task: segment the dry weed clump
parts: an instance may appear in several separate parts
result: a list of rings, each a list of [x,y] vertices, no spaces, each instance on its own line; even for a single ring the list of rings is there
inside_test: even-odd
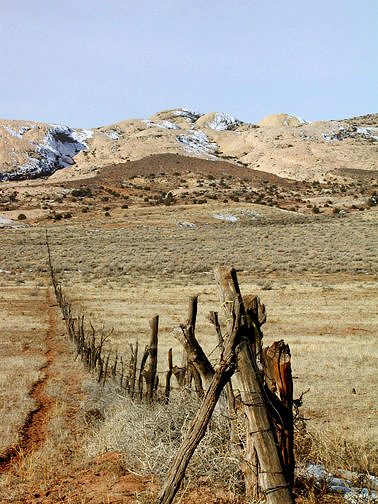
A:
[[[153,475],[164,478],[186,432],[190,427],[199,406],[198,401],[192,392],[184,389],[171,397],[169,404],[155,403],[151,405],[144,402],[133,401],[129,398],[121,396],[108,385],[103,389],[92,384],[91,398],[87,405],[89,411],[101,413],[104,420],[98,420],[91,432],[86,443],[88,457],[93,457],[108,451],[121,451],[125,453],[125,462],[128,471],[143,475]],[[215,410],[205,436],[198,447],[189,465],[186,475],[187,480],[210,480],[215,485],[226,486],[228,490],[239,491],[242,484],[241,461],[230,441],[228,420]],[[95,418],[100,415],[94,413]]]
[[[367,438],[363,440],[355,441],[350,439],[346,439],[342,430],[338,430],[334,427],[326,429],[317,427],[309,423],[297,422],[295,432],[295,453],[297,466],[304,466],[308,464],[318,464],[323,466],[331,474],[336,475],[341,472],[344,476],[346,472],[354,474],[354,486],[370,486],[365,476],[378,474],[378,450],[376,444]]]

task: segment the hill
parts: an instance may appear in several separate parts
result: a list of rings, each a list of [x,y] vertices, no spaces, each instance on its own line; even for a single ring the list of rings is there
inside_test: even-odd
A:
[[[132,119],[106,126],[85,130],[60,125],[14,120],[0,120],[0,181],[19,180],[54,175],[54,180],[61,181],[91,177],[107,166],[143,159],[152,155],[172,154],[215,161],[226,161],[234,165],[265,172],[292,180],[324,182],[354,178],[359,172],[376,176],[377,164],[378,114],[348,119],[309,123],[297,117],[286,114],[277,114],[266,117],[257,124],[245,123],[228,114],[214,112],[205,114],[180,108],[157,113],[147,119]]]

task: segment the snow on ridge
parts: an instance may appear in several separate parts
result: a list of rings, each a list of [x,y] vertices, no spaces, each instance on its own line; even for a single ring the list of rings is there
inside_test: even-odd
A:
[[[230,129],[230,126],[238,125],[242,122],[237,119],[229,114],[219,112],[215,112],[214,119],[215,120],[208,123],[208,127],[214,130],[223,131],[221,130],[226,130]]]
[[[348,129],[340,125],[336,125],[338,129],[338,132],[333,129],[326,133],[322,133],[321,136],[326,142],[333,141],[340,141],[344,140],[348,138],[358,138],[361,136],[366,139],[376,141],[378,140],[378,128],[366,127],[357,127],[353,126]]]
[[[185,117],[187,119],[188,123],[193,123],[200,117],[205,115],[201,113],[190,109],[182,108],[183,109],[179,109],[172,111],[173,115]]]
[[[27,162],[22,165],[14,172],[0,174],[0,181],[9,180],[13,180],[51,175],[58,169],[74,164],[73,157],[81,151],[89,148],[85,141],[93,136],[93,131],[89,130],[84,130],[78,131],[63,125],[51,124],[46,132],[42,144],[31,143],[32,148],[27,155]]]
[[[200,130],[191,130],[190,134],[181,134],[176,137],[179,142],[183,144],[182,149],[190,153],[201,156],[206,155],[208,159],[216,159],[218,158],[212,154],[218,147],[216,143],[210,142],[207,136]]]
[[[356,128],[356,133],[366,136],[375,140],[378,140],[378,136],[372,134],[372,130],[373,132],[378,134],[378,128],[366,127],[357,128],[359,127]]]
[[[310,122],[306,120],[305,121],[302,117],[294,115],[293,115],[290,117],[293,117],[297,119],[300,123],[301,124],[309,124]]]
[[[8,132],[12,137],[16,137],[21,139],[24,134],[29,130],[34,128],[36,126],[34,125],[27,125],[20,127],[18,131],[15,130],[7,126],[2,124],[2,128]]]
[[[110,129],[106,131],[105,130],[101,130],[100,133],[104,134],[104,135],[113,140],[117,140],[122,136],[122,132],[120,128],[117,126],[115,127]]]
[[[158,127],[166,129],[181,129],[179,126],[169,121],[167,121],[165,120],[159,123],[157,123],[153,122],[148,119],[145,119],[141,121],[146,124],[148,128],[153,127]]]
[[[84,142],[94,134],[89,130],[79,132],[66,126],[58,125],[51,125],[46,133],[43,141],[43,145],[39,145],[38,150],[41,155],[54,163],[58,163],[59,167],[62,168],[74,163],[72,158],[79,152],[83,150],[88,150],[88,145]]]

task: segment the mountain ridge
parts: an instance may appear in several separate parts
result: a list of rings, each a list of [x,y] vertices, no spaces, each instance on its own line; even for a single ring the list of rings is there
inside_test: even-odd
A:
[[[337,170],[377,170],[378,113],[342,120],[310,122],[289,114],[274,114],[264,118],[256,124],[244,122],[229,114],[218,112],[203,113],[181,108],[158,112],[146,119],[129,119],[109,125],[85,130],[62,125],[29,121],[0,119],[0,181],[19,180],[49,176],[60,180],[91,177],[105,166],[143,159],[153,154],[176,154],[217,161],[223,161],[295,180],[325,181],[342,177]]]

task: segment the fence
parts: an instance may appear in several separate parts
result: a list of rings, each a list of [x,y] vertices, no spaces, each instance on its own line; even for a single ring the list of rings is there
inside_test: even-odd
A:
[[[265,307],[256,295],[241,295],[235,269],[215,268],[215,274],[223,309],[227,317],[226,326],[222,333],[217,312],[210,312],[209,318],[215,329],[221,351],[219,362],[213,367],[198,341],[195,334],[198,300],[197,296],[190,297],[188,319],[174,334],[183,347],[184,363],[179,367],[173,365],[172,348],[167,352],[168,370],[164,373],[166,382],[160,385],[157,370],[158,342],[158,315],[150,320],[151,334],[150,344],[140,353],[138,342],[129,345],[129,353],[125,356],[112,351],[105,347],[112,333],[97,332],[90,322],[86,325],[84,315],[74,315],[72,307],[55,275],[47,233],[46,242],[51,278],[57,301],[62,311],[69,337],[87,369],[95,375],[100,384],[110,379],[121,392],[128,395],[134,400],[169,402],[172,376],[176,377],[178,386],[193,388],[201,401],[201,405],[193,422],[179,449],[158,497],[157,504],[170,504],[179,488],[189,461],[204,433],[215,407],[220,407],[229,419],[230,438],[235,440],[235,446],[244,451],[242,469],[245,479],[246,495],[259,500],[263,496],[268,504],[284,504],[294,502],[291,492],[294,478],[293,431],[293,390],[289,347],[281,340],[263,349],[261,325],[266,321]],[[236,420],[242,409],[246,419],[246,441],[243,447],[237,441],[237,429]],[[231,377],[236,383],[238,394],[234,393]]]

